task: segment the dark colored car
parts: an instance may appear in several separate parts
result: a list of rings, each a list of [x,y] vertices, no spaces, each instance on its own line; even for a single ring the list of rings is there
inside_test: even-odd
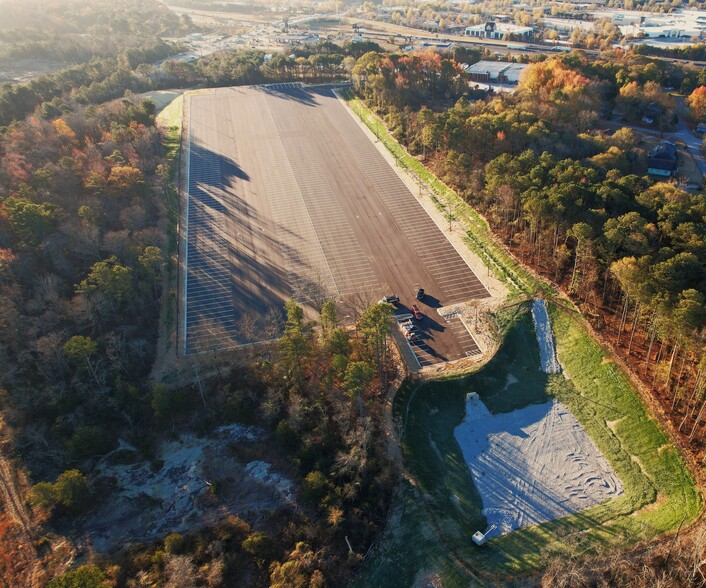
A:
[[[416,293],[416,299],[422,301],[425,295],[425,292],[423,288],[419,288]]]
[[[419,309],[416,304],[412,305],[411,309],[415,319],[418,320],[422,320],[424,315],[423,315]]]
[[[384,296],[380,302],[382,303],[395,304],[399,303],[399,297],[395,294],[390,294],[392,295],[388,295]]]

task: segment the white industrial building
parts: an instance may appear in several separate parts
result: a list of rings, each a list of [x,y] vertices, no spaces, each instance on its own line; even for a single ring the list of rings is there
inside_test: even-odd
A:
[[[592,21],[576,19],[558,18],[550,17],[543,19],[544,24],[547,29],[554,29],[559,33],[564,35],[572,33],[575,29],[581,29],[587,31],[592,31],[595,25],[596,24]]]
[[[620,29],[622,35],[639,38],[703,38],[706,34],[706,11],[686,10],[679,12],[666,14],[648,13],[633,11],[602,11],[593,13],[595,17],[611,18],[612,23]]]
[[[464,31],[464,35],[473,37],[493,39],[505,39],[506,37],[511,39],[528,41],[532,39],[534,32],[534,28],[505,23],[487,22],[484,24],[468,27]]]
[[[513,63],[493,61],[481,61],[466,68],[466,72],[473,81],[485,83],[517,84],[523,71],[527,66],[527,64]]]

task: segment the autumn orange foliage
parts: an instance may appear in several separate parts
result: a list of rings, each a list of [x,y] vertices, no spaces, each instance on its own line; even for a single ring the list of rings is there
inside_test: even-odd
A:
[[[11,582],[18,580],[27,564],[27,555],[22,547],[23,539],[20,526],[11,519],[3,515],[0,515],[0,578],[8,579]],[[14,585],[12,583],[4,585]]]
[[[531,64],[524,70],[520,82],[520,88],[534,94],[551,94],[557,97],[561,95],[568,98],[584,90],[589,83],[588,78],[566,67],[563,62],[556,59],[551,59],[543,62]]]
[[[693,110],[694,114],[697,118],[702,118],[706,117],[706,86],[700,86],[693,91],[686,101],[688,106]]]

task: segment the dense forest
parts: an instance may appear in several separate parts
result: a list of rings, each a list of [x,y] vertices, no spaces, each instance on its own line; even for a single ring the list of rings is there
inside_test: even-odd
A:
[[[78,64],[101,58],[114,57],[126,49],[137,49],[146,44],[153,44],[158,36],[178,36],[189,31],[188,23],[182,20],[162,4],[155,1],[122,0],[118,1],[98,0],[27,1],[3,0],[0,5],[3,18],[0,24],[0,57],[4,60],[33,59],[69,64]]]
[[[673,100],[661,87],[695,79],[691,70],[664,63],[648,63],[640,56],[616,50],[593,62],[578,52],[529,65],[516,94],[496,96],[473,102],[455,97],[452,86],[436,87],[444,78],[444,59],[435,61],[436,75],[419,80],[399,65],[408,58],[370,53],[359,60],[353,72],[358,89],[385,119],[395,136],[486,216],[498,236],[523,261],[562,286],[586,312],[660,398],[664,408],[695,454],[701,454],[706,403],[706,375],[702,333],[706,322],[706,223],[706,200],[702,192],[687,192],[670,183],[655,183],[647,177],[645,155],[631,129],[596,131],[599,121],[620,104],[629,119],[639,119],[648,106],[659,111],[658,125],[666,130],[676,123]]]
[[[166,237],[164,196],[154,188],[160,163],[161,138],[154,125],[154,105],[149,102],[126,103],[80,109],[49,121],[34,116],[13,126],[1,137],[2,161],[0,168],[0,244],[2,255],[0,350],[5,398],[34,451],[32,462],[37,472],[50,472],[65,463],[66,453],[41,451],[42,447],[62,448],[69,439],[72,457],[79,458],[111,446],[112,428],[139,418],[139,409],[132,398],[141,392],[135,387],[148,373],[153,362]]]

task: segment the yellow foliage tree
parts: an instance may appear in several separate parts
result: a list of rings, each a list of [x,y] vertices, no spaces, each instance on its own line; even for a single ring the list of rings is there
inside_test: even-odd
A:
[[[523,72],[520,82],[520,89],[533,94],[543,95],[560,96],[568,98],[583,91],[589,85],[589,79],[582,75],[568,68],[559,59],[550,59],[546,61],[530,64]]]
[[[108,179],[108,184],[111,189],[118,191],[128,191],[135,188],[144,181],[142,172],[136,167],[125,165],[116,165],[111,170]]]
[[[700,86],[693,91],[686,101],[688,105],[692,110],[697,118],[702,118],[706,117],[706,86]]]
[[[74,132],[62,118],[57,118],[52,124],[59,135],[63,138],[73,141],[77,138]]]

